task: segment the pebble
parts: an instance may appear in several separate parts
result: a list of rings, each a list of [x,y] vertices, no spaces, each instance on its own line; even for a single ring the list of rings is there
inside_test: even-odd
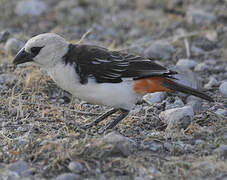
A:
[[[133,146],[131,145],[135,144],[135,142],[128,138],[116,133],[117,132],[112,132],[106,135],[102,138],[101,137],[100,143],[103,144],[103,143],[112,145],[113,146],[111,154],[114,155],[118,154],[118,155],[126,157],[129,156],[132,152]]]
[[[155,152],[159,151],[163,149],[163,144],[159,142],[153,141],[145,141],[142,143],[142,147],[145,149],[147,149]]]
[[[194,69],[194,71],[198,71],[196,72],[200,71],[204,71],[209,69],[209,66],[205,63],[200,63],[196,65]]]
[[[205,141],[200,139],[196,139],[198,140],[195,140],[195,145],[201,145],[205,143]]]
[[[11,34],[7,31],[4,31],[0,32],[0,43],[6,42],[8,38],[10,35]]]
[[[1,74],[0,77],[0,82],[1,86],[3,84],[11,83],[17,79],[16,76],[15,76],[11,74]]]
[[[8,39],[4,47],[5,50],[8,55],[15,56],[20,49],[24,46],[24,42],[20,40],[13,38],[9,38],[11,39]]]
[[[51,180],[79,180],[82,178],[80,176],[72,173],[65,173],[63,174],[62,174],[58,176],[56,177],[58,178],[54,178]]]
[[[227,109],[218,109],[215,113],[222,116],[227,117]]]
[[[215,77],[212,76],[209,78],[209,82],[204,86],[206,89],[210,89],[214,86],[218,86],[219,84],[219,83]]]
[[[165,99],[166,95],[166,93],[164,92],[158,92],[154,93],[150,93],[144,96],[143,95],[143,100],[150,105],[161,102],[161,101]]]
[[[224,157],[225,160],[227,157],[227,145],[225,144],[220,144],[220,146],[214,150],[215,152],[220,154],[220,155]]]
[[[190,106],[185,106],[181,108],[177,108],[166,110],[164,111],[159,114],[159,118],[165,122],[166,124],[167,122],[167,128],[168,130],[173,129],[179,129],[183,128],[184,129],[188,127],[188,126],[191,122],[194,116],[194,112],[192,107]]]
[[[44,13],[47,9],[47,7],[44,1],[38,0],[21,0],[23,1],[18,1],[18,2],[15,9],[15,13],[20,16],[28,15],[29,16],[38,16]]]
[[[183,102],[179,97],[175,97],[175,99],[174,103],[170,103],[167,101],[165,108],[165,110],[171,109],[184,107],[184,103]]]
[[[219,90],[220,92],[223,97],[227,97],[227,82],[224,82],[220,85]]]
[[[22,176],[23,173],[29,169],[28,163],[23,160],[19,160],[14,163],[8,165],[8,169],[11,171],[15,172],[16,173],[20,176]]]
[[[82,164],[81,163],[76,161],[73,161],[69,163],[68,167],[73,173],[78,174],[79,174],[84,171],[84,168]]]
[[[159,60],[157,59],[168,60],[172,57],[172,55],[175,51],[174,47],[168,42],[166,41],[157,41],[153,43],[144,51],[145,56],[149,58]]]
[[[194,112],[197,113],[202,111],[203,109],[201,99],[197,97],[190,95],[192,96],[188,96],[186,100],[186,104],[187,106],[191,106],[192,107]]]
[[[217,18],[216,15],[211,12],[208,12],[201,8],[195,7],[192,7],[188,8],[188,9],[186,13],[187,22],[191,24],[202,25],[208,25],[216,22]]]
[[[164,143],[164,148],[168,150],[170,152],[174,151],[173,150],[173,145],[171,143],[167,142]]]
[[[3,169],[5,170],[1,170],[0,175],[0,179],[3,180],[20,180],[21,178],[16,172],[8,170],[9,169]]]
[[[198,63],[195,61],[191,59],[179,59],[176,65],[177,66],[178,66],[190,69],[194,68]]]

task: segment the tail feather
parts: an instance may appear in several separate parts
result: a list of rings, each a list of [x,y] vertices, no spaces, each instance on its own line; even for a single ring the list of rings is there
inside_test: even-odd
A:
[[[162,86],[163,86],[171,90],[176,91],[182,92],[188,94],[196,96],[211,102],[214,102],[214,100],[209,96],[204,93],[190,87],[188,87],[184,85],[177,83],[168,79],[165,79],[161,82]]]

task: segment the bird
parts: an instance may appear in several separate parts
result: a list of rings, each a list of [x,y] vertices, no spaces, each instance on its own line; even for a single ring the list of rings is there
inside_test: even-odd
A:
[[[107,106],[113,108],[100,116],[91,123],[86,126],[87,128],[96,125],[111,115],[120,110],[120,115],[109,124],[106,129],[112,129],[122,120],[126,117],[133,108],[137,102],[141,100],[144,95],[148,93],[161,92],[182,92],[187,94],[196,96],[211,102],[215,101],[208,95],[198,90],[176,82],[174,75],[178,73],[160,65],[153,60],[139,55],[129,54],[124,52],[111,50],[99,46],[83,44],[73,44],[66,40],[60,35],[53,33],[44,33],[33,37],[27,41],[23,48],[17,53],[13,61],[15,65],[31,62],[39,66],[47,72],[48,74],[58,86],[78,98],[86,101],[89,103]]]

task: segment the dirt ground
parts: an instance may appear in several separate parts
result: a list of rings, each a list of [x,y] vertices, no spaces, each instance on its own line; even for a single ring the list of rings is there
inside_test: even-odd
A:
[[[227,179],[227,117],[227,98],[220,93],[219,87],[227,78],[227,0],[221,0],[80,0],[71,0],[67,1],[47,0],[41,14],[35,15],[29,14],[21,15],[18,9],[19,0],[0,0],[0,32],[8,31],[10,35],[4,40],[0,41],[0,179],[69,179],[69,172],[73,179],[133,179],[137,180],[148,179],[213,179],[222,180]],[[214,104],[202,100],[194,117],[186,129],[176,129],[166,130],[168,124],[159,118],[159,114],[166,109],[166,103],[176,99],[176,95],[170,94],[161,102],[150,105],[145,102],[139,103],[131,114],[113,129],[102,133],[103,130],[117,114],[113,115],[98,125],[87,130],[80,127],[90,122],[110,108],[90,104],[75,98],[58,88],[48,75],[37,67],[32,65],[13,66],[12,59],[15,54],[13,45],[7,46],[7,39],[13,38],[22,43],[33,36],[45,32],[54,32],[75,43],[82,39],[83,43],[95,44],[116,50],[120,50],[153,58],[160,57],[159,62],[166,66],[173,66],[181,59],[191,59],[200,65],[193,70],[203,89],[212,77],[217,81],[205,91],[215,99]],[[151,54],[154,42],[169,43],[157,54]],[[22,169],[15,174],[12,168],[17,162]],[[186,97],[179,97],[186,105]]]

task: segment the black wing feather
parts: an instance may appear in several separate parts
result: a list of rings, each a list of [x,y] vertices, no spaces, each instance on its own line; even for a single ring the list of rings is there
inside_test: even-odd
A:
[[[86,84],[89,77],[94,77],[97,83],[117,83],[122,82],[122,78],[128,78],[139,79],[147,77],[158,76],[163,76],[171,78],[171,75],[175,73],[175,72],[170,71],[160,65],[157,64],[151,60],[138,56],[124,53],[116,51],[110,51],[107,49],[101,47],[89,45],[76,45],[70,44],[68,52],[63,56],[63,60],[65,64],[69,63],[75,65],[75,70],[79,75],[81,84]]]

